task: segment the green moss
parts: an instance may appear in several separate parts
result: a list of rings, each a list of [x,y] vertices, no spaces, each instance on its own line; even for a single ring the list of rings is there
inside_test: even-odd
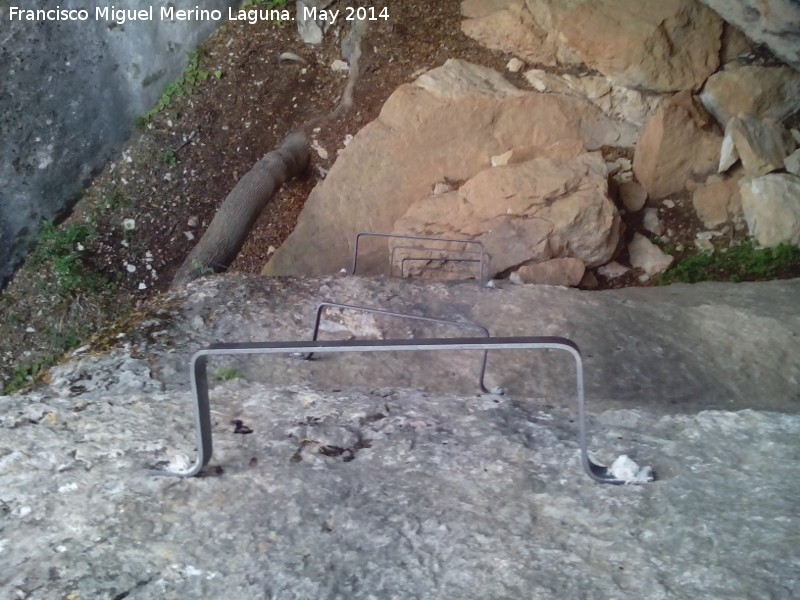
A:
[[[49,354],[38,358],[31,363],[17,366],[14,371],[10,380],[5,386],[3,390],[3,394],[9,394],[22,389],[32,384],[43,371],[57,363],[57,357],[53,354]]]
[[[145,127],[154,115],[164,110],[170,106],[174,99],[190,95],[193,93],[197,84],[208,79],[209,73],[200,68],[202,53],[201,49],[196,49],[189,54],[189,61],[183,73],[178,79],[167,85],[161,97],[154,107],[143,116],[138,118],[136,122],[137,127],[141,129]]]
[[[165,163],[170,166],[174,166],[178,164],[178,159],[176,154],[173,150],[169,149],[162,153],[162,158]]]
[[[234,379],[241,378],[245,377],[243,373],[236,369],[228,367],[221,367],[215,372],[214,378],[219,381],[228,381]]]
[[[56,227],[51,220],[43,220],[37,239],[37,244],[32,255],[33,265],[49,264],[54,272],[59,293],[64,296],[88,285],[91,271],[86,263],[86,247],[95,230],[90,226],[79,224],[73,224],[63,227]]]
[[[713,253],[702,252],[685,256],[674,263],[672,267],[656,279],[657,283],[663,285],[677,282],[692,283],[711,280],[722,281],[750,281],[772,279],[779,277],[796,276],[800,271],[800,248],[785,243],[773,248],[757,248],[754,240],[749,240],[725,249],[721,249]]]

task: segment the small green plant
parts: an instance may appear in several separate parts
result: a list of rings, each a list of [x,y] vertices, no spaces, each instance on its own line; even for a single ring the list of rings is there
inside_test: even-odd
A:
[[[736,282],[769,279],[782,276],[795,276],[800,273],[800,248],[785,243],[773,248],[758,248],[752,239],[728,248],[719,250],[713,253],[703,252],[686,256],[679,260],[656,280],[658,284],[666,284],[678,282],[691,283],[711,280]]]
[[[61,295],[66,295],[83,287],[94,287],[94,279],[89,275],[93,272],[86,263],[86,247],[95,231],[89,226],[81,224],[71,224],[65,227],[57,228],[51,220],[44,220],[37,238],[37,245],[32,255],[34,264],[50,263],[57,280]]]
[[[176,154],[173,150],[169,149],[162,153],[162,158],[166,164],[170,166],[174,166],[178,164],[178,159]]]
[[[169,107],[174,99],[192,94],[198,82],[207,80],[209,76],[208,72],[200,69],[201,52],[199,48],[189,53],[189,61],[183,73],[178,79],[167,85],[163,92],[161,97],[154,107],[143,116],[136,120],[137,127],[143,129],[154,115]]]
[[[207,266],[201,262],[198,258],[194,257],[191,261],[192,268],[196,270],[202,276],[209,275],[214,273],[214,271],[211,267]]]
[[[50,347],[63,353],[77,347],[82,340],[73,333],[54,330],[50,330],[47,334],[47,336]]]
[[[119,191],[116,191],[107,198],[106,203],[106,207],[109,209],[121,208],[119,207],[126,208],[132,206],[132,201],[128,198],[122,195]]]
[[[233,379],[242,378],[244,377],[244,374],[240,371],[234,368],[228,367],[221,367],[215,372],[214,378],[219,381],[228,381]]]
[[[32,383],[41,372],[57,363],[57,357],[53,354],[49,354],[38,358],[31,363],[17,366],[14,371],[9,382],[4,387],[3,393],[9,394],[24,388]]]

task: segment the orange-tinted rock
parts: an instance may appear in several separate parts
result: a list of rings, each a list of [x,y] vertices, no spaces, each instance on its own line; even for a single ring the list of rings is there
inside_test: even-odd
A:
[[[491,159],[512,150],[512,160],[529,156],[556,156],[563,160],[605,145],[622,145],[617,124],[585,100],[565,96],[525,92],[514,87],[493,70],[454,59],[421,77],[414,83],[399,87],[385,104],[378,119],[364,127],[341,153],[325,180],[314,189],[304,207],[295,229],[265,267],[265,274],[317,275],[335,273],[350,265],[355,235],[360,231],[392,232],[395,223],[415,201],[429,196],[436,182],[468,180],[491,165]],[[358,272],[386,273],[389,265],[386,241],[365,244]]]
[[[421,199],[412,204],[404,216],[394,224],[394,233],[454,238],[466,238],[480,240],[491,255],[493,274],[531,262],[541,262],[556,258],[576,258],[590,268],[608,262],[616,248],[619,237],[619,216],[613,203],[608,197],[606,165],[599,153],[582,154],[570,160],[540,159],[483,170],[455,191],[448,194]]]
[[[688,92],[680,92],[662,104],[645,126],[636,148],[633,164],[634,174],[652,199],[660,199],[683,190],[690,179],[702,179],[717,170],[719,160],[722,137],[713,125],[713,119]]]
[[[540,14],[552,22],[568,44],[585,63],[622,85],[663,92],[698,89],[718,67],[723,21],[716,13],[695,0],[660,0],[656,2],[643,2],[639,0],[570,1],[556,0],[528,0],[531,11],[538,18]]]
[[[710,76],[699,97],[706,109],[723,125],[731,119],[743,113],[752,115],[756,117],[782,120],[800,109],[800,73],[788,67],[764,67],[752,65],[746,66],[731,65],[725,70]]]
[[[582,261],[576,258],[558,258],[538,263],[524,266],[517,269],[516,273],[522,283],[574,287],[581,283],[585,272],[585,267]]]

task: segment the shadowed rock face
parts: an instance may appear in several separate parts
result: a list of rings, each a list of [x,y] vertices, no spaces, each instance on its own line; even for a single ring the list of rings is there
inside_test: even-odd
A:
[[[2,597],[60,597],[77,590],[86,598],[364,599],[373,598],[584,598],[588,588],[599,597],[693,599],[706,596],[790,598],[799,583],[793,521],[800,489],[794,473],[800,424],[797,390],[800,322],[795,303],[800,280],[754,284],[687,285],[591,293],[540,286],[482,290],[474,282],[440,283],[358,278],[304,280],[218,277],[200,280],[145,309],[144,318],[112,352],[88,353],[53,370],[51,384],[26,396],[0,396],[0,510],[3,516],[0,588]],[[623,453],[656,470],[658,482],[640,486],[603,486],[590,481],[579,468],[573,391],[574,368],[552,352],[498,353],[490,357],[489,375],[510,390],[508,396],[480,395],[475,380],[478,357],[449,356],[445,363],[411,352],[370,363],[365,355],[321,357],[311,363],[289,358],[211,362],[211,377],[225,365],[242,377],[211,383],[214,455],[205,476],[189,480],[150,477],[143,469],[162,461],[177,469],[194,458],[187,362],[191,353],[211,342],[308,339],[316,302],[323,299],[485,323],[493,333],[569,335],[585,355],[590,449],[604,465]],[[454,335],[372,315],[334,312],[325,316],[323,337]]]
[[[800,5],[794,0],[743,0],[736,2],[729,2],[725,0],[700,0],[717,12],[726,20],[742,30],[747,36],[756,41],[767,45],[774,53],[796,69],[800,71]]]
[[[88,21],[8,22],[8,7],[0,6],[0,64],[4,65],[3,84],[0,90],[0,130],[3,134],[0,149],[0,287],[20,260],[43,218],[53,219],[68,211],[88,179],[130,135],[136,117],[145,113],[160,97],[164,85],[178,76],[186,64],[187,54],[219,24],[214,20],[162,21],[157,13],[159,7],[154,4],[154,19],[150,21],[130,21],[121,25],[94,18],[94,6]],[[226,10],[237,2],[226,0],[212,0],[203,4],[202,8]],[[180,0],[173,3],[177,9],[195,8],[195,2]],[[38,2],[36,8],[56,8],[56,1]],[[87,8],[74,2],[59,2],[62,8]]]

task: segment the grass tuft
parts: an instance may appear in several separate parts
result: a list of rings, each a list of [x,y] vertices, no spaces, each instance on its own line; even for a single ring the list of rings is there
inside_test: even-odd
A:
[[[692,283],[703,281],[753,281],[778,278],[795,275],[800,271],[800,247],[785,243],[773,248],[758,248],[755,242],[751,239],[737,245],[711,253],[703,252],[686,256],[675,262],[671,268],[657,278],[656,282],[661,285],[679,282]]]
[[[219,381],[228,381],[233,379],[242,378],[244,377],[244,374],[240,371],[234,368],[228,367],[221,367],[215,372],[214,378]]]

